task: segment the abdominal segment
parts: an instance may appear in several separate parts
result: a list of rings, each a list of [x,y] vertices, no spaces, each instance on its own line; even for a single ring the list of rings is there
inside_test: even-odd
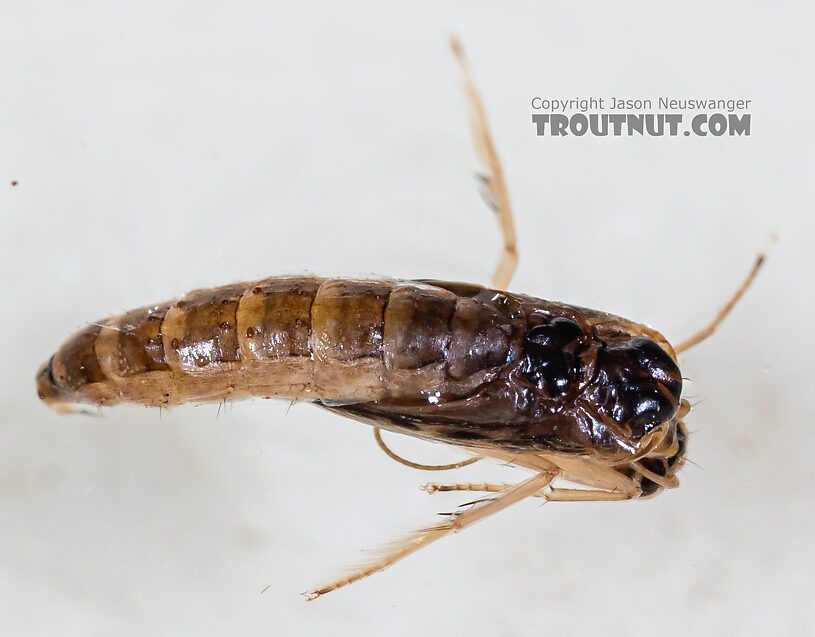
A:
[[[504,298],[482,288],[433,285],[419,282],[284,277],[191,292],[177,301],[143,308],[92,324],[70,338],[40,370],[37,381],[39,397],[51,404],[76,403],[110,404],[129,402],[156,406],[232,399],[253,396],[316,400],[331,404],[350,404],[385,399],[432,400],[441,395],[464,395],[495,375],[512,354],[513,344],[523,330],[523,319]]]

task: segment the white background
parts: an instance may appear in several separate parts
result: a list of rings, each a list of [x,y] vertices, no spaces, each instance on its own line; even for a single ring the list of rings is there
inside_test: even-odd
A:
[[[25,635],[336,634],[375,635],[812,634],[813,540],[812,295],[812,148],[811,15],[801,15],[798,3],[506,3],[366,3],[32,2],[0,1],[0,195],[2,291],[0,393],[0,631]],[[515,480],[518,472],[479,464],[453,474],[423,474],[398,465],[378,451],[368,428],[307,406],[265,402],[181,407],[169,413],[133,407],[106,409],[99,418],[52,414],[36,400],[32,376],[65,337],[91,320],[207,286],[285,273],[429,277],[486,282],[498,253],[499,235],[470,178],[476,168],[458,79],[445,39],[455,30],[468,50],[505,166],[519,224],[521,264],[512,289],[618,313],[653,325],[677,342],[708,320],[745,274],[757,251],[769,248],[768,266],[719,334],[682,357],[687,396],[698,405],[688,420],[693,436],[681,488],[648,502],[597,504],[524,503],[362,582],[308,605],[297,594],[322,582],[382,543],[424,523],[468,498],[421,493],[417,487],[426,480]],[[753,134],[748,138],[536,138],[529,101],[533,96],[726,97],[753,99]],[[451,461],[454,450],[404,439],[393,445],[420,462]]]

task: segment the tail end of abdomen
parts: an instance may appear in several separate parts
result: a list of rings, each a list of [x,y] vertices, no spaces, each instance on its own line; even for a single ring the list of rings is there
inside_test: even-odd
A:
[[[89,325],[66,341],[52,357],[39,368],[36,377],[37,396],[49,407],[60,412],[74,412],[79,403],[110,404],[120,401],[115,391],[101,370],[94,348],[100,325]]]
[[[48,406],[57,410],[62,411],[66,398],[69,398],[66,393],[56,382],[53,376],[53,357],[40,367],[36,375],[36,385],[38,397]]]

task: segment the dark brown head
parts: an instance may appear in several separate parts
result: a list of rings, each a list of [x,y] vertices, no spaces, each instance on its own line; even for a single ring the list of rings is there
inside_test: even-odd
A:
[[[603,343],[596,355],[596,367],[593,379],[582,392],[580,402],[604,424],[608,437],[634,443],[662,424],[672,419],[679,408],[682,385],[681,373],[674,359],[654,340],[646,336],[639,335]]]
[[[582,326],[570,318],[560,317],[550,319],[529,328],[524,339],[525,356],[522,368],[525,378],[534,385],[540,404],[546,405],[552,417],[566,419],[573,424],[567,427],[558,425],[564,436],[564,449],[571,444],[575,449],[590,447],[595,450],[607,450],[610,454],[635,451],[644,436],[674,417],[679,407],[682,384],[681,374],[673,357],[657,341],[661,336],[647,329],[624,331],[616,324],[623,322],[614,317],[615,327],[608,330],[592,325]]]

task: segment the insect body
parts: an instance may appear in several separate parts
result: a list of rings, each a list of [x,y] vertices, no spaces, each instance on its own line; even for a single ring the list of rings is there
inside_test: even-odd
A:
[[[94,323],[70,339],[38,373],[39,397],[52,404],[83,402],[103,405],[131,402],[155,406],[253,396],[312,400],[401,432],[467,446],[593,454],[610,460],[625,458],[638,449],[642,438],[673,418],[680,406],[681,379],[671,346],[658,332],[608,314],[470,285],[440,282],[403,282],[287,277],[193,292],[176,302],[149,307]]]
[[[502,230],[505,247],[490,289],[475,285],[437,281],[362,280],[284,277],[193,292],[180,299],[93,323],[67,341],[36,375],[39,398],[58,408],[74,403],[110,404],[129,402],[158,406],[259,396],[306,400],[374,426],[378,438],[379,428],[454,445],[477,457],[492,457],[532,471],[534,476],[516,485],[470,484],[426,485],[426,491],[467,490],[498,493],[458,512],[441,524],[419,531],[369,564],[306,595],[311,599],[382,569],[424,546],[530,496],[562,501],[611,501],[647,497],[678,484],[676,473],[684,462],[688,434],[682,420],[691,408],[683,398],[677,355],[711,334],[750,284],[761,263],[761,257],[732,299],[706,328],[676,347],[652,328],[609,314],[505,291],[517,262],[514,227],[502,171],[488,134],[481,104],[468,77],[461,50],[453,48],[464,69],[477,146],[490,173],[485,182]]]

